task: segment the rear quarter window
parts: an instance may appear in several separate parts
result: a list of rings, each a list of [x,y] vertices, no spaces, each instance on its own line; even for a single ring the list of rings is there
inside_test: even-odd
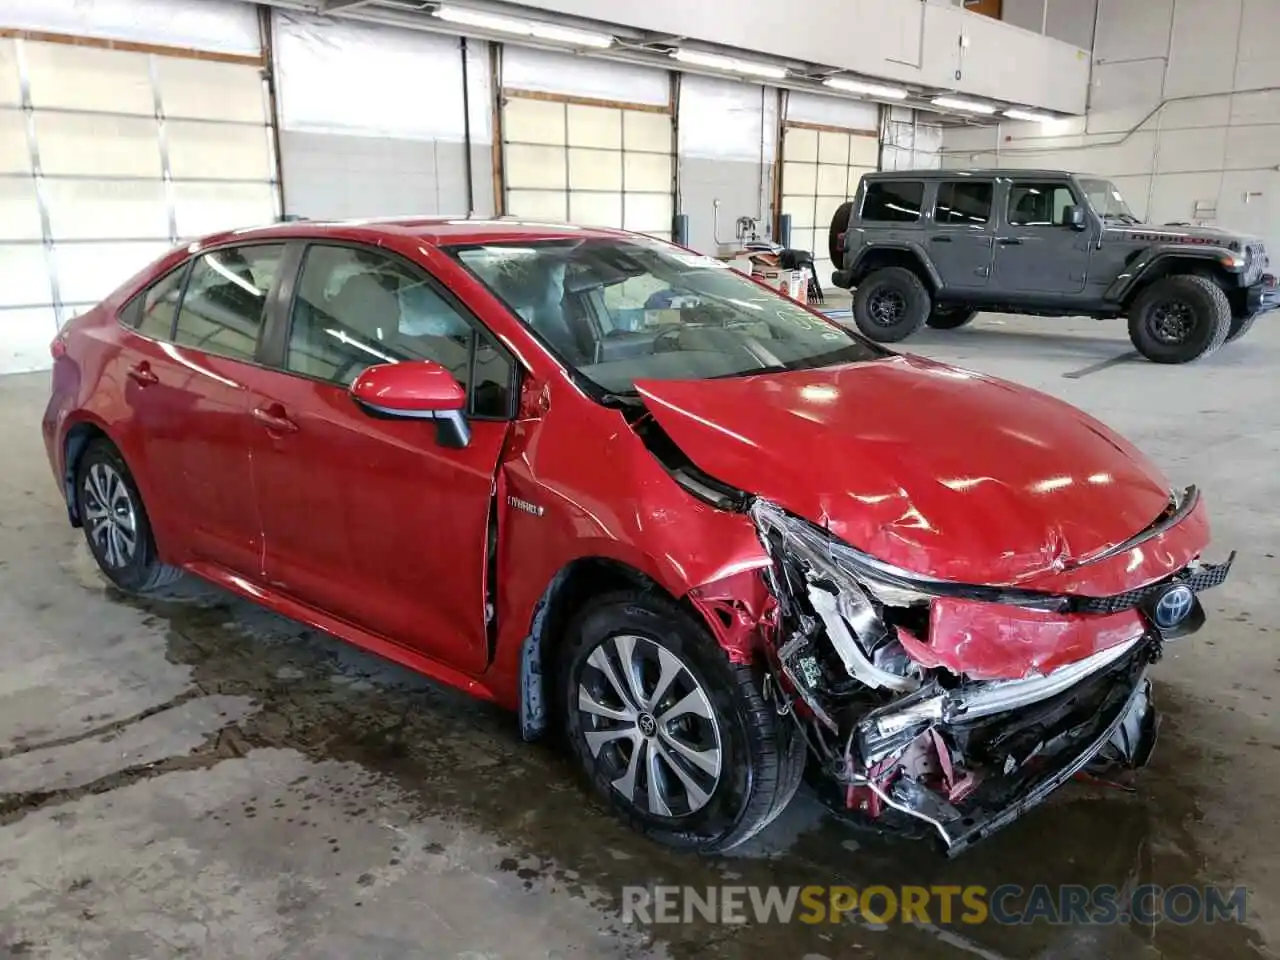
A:
[[[918,222],[921,217],[925,184],[921,181],[875,181],[867,184],[861,215],[862,221],[909,223]]]

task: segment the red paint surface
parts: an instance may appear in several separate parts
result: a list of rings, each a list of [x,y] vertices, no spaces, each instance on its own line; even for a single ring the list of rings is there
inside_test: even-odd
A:
[[[351,387],[352,395],[363,402],[386,410],[400,412],[461,410],[466,405],[466,395],[461,386],[447,369],[433,361],[416,361],[406,363],[382,364],[371,367],[361,373]]]
[[[748,518],[709,507],[681,488],[639,440],[621,413],[586,398],[521,322],[439,248],[438,244],[591,235],[591,231],[468,222],[422,221],[341,226],[299,223],[216,237],[165,257],[69,326],[60,339],[43,429],[51,462],[62,483],[68,432],[92,424],[119,447],[143,494],[162,558],[376,652],[508,706],[516,704],[519,651],[547,585],[574,560],[599,559],[627,565],[701,611],[711,631],[736,661],[752,657],[776,614],[758,571],[769,562]],[[775,500],[892,563],[940,576],[1105,594],[1141,585],[1187,562],[1208,540],[1203,508],[1174,530],[1125,556],[1069,573],[1061,561],[1132,535],[1163,507],[1168,485],[1131,446],[1079,412],[1037,393],[916,359],[898,358],[855,367],[697,383],[645,384],[654,415],[692,460],[714,477]],[[473,420],[471,444],[460,450],[441,447],[431,423],[371,417],[339,386],[143,338],[119,324],[115,315],[136,292],[196,251],[237,242],[329,238],[390,250],[435,276],[512,352],[523,372],[518,417],[510,422]],[[1069,661],[1115,641],[1120,623],[1045,620],[952,604],[937,607],[933,650],[939,662],[992,676]],[[495,484],[498,494],[497,636],[490,638],[484,620],[487,526]],[[438,382],[427,385],[407,367],[369,374],[415,402],[443,398]],[[540,517],[508,506],[508,496],[541,506]]]

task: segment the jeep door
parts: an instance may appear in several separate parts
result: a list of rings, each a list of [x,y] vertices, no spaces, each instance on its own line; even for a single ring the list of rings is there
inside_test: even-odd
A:
[[[959,178],[937,182],[932,210],[928,251],[946,290],[962,290],[986,287],[990,279],[993,259],[994,237],[992,232],[994,183],[992,179]]]
[[[995,243],[995,274],[997,286],[1008,292],[1030,294],[1079,294],[1085,289],[1096,226],[1088,216],[1085,230],[1078,229],[1067,222],[1070,207],[1084,207],[1084,200],[1066,180],[1014,179],[1006,181],[1005,200],[1000,206],[1002,215]]]

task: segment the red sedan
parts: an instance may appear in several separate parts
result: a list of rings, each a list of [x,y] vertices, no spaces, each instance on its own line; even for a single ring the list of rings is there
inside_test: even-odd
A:
[[[506,222],[405,220],[346,224],[293,224],[222,234],[170,253],[64,329],[55,341],[52,395],[42,424],[53,471],[103,573],[122,589],[148,592],[187,572],[517,712],[527,739],[560,724],[589,779],[623,817],[663,843],[701,850],[725,850],[758,832],[788,804],[806,765],[835,807],[897,823],[926,822],[953,853],[1011,820],[1084,767],[1144,763],[1155,730],[1146,672],[1166,643],[1205,622],[1197,593],[1224,581],[1230,565],[1202,563],[1209,526],[1196,488],[1176,491],[1134,447],[1080,411],[1032,390],[878,347],[715,261],[655,240],[622,232]]]

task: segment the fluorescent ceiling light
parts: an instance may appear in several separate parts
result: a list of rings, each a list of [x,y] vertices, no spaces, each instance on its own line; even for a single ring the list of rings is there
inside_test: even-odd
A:
[[[727,71],[776,79],[783,79],[789,74],[785,68],[721,55],[683,48],[677,48],[671,56],[678,61]]]
[[[956,98],[946,97],[939,97],[932,100],[933,105],[949,109],[984,114],[992,114],[996,113],[996,108],[988,104]]]
[[[1049,114],[1019,109],[1008,109],[1003,111],[1005,117],[1015,120],[1031,122],[1048,123],[1053,122],[1056,118]]]
[[[910,92],[903,88],[876,84],[842,78],[830,77],[823,80],[824,85],[833,89],[867,96],[898,100],[906,99]]]
[[[604,48],[610,47],[615,40],[612,36],[534,21],[514,19],[458,7],[442,6],[434,11],[435,16],[448,22],[498,32],[535,38],[577,46]]]

